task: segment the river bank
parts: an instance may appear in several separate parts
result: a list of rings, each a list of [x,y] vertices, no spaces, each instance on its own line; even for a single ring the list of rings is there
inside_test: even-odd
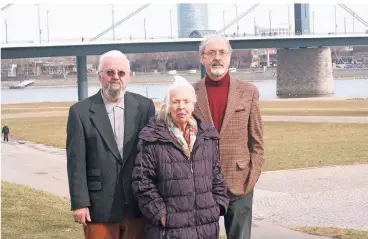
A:
[[[58,79],[51,79],[51,77],[43,76],[33,76],[28,78],[35,80],[35,83],[28,88],[47,87],[57,88],[68,87],[73,87],[77,86],[77,80],[76,76],[70,76],[66,78]],[[249,70],[240,70],[237,72],[231,73],[232,77],[247,81],[255,81],[276,80],[277,76],[276,68],[270,68],[265,71],[255,70],[254,72]],[[157,73],[159,74],[147,73],[136,73],[132,78],[131,83],[136,84],[166,84],[172,82],[172,75]],[[334,69],[333,76],[335,80],[345,79],[368,79],[368,69],[362,68],[364,69]],[[190,82],[195,82],[200,80],[200,73],[190,74],[186,72],[178,72],[178,74],[186,78]],[[88,84],[90,86],[98,86],[99,84],[98,80],[96,75],[91,74],[87,76]],[[12,85],[19,82],[14,80],[10,80],[3,78],[1,82],[1,88],[8,88]]]

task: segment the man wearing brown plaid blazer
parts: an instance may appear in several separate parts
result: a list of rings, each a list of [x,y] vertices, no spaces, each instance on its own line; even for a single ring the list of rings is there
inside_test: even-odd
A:
[[[257,88],[253,85],[249,83],[230,78],[229,69],[231,54],[232,49],[228,40],[221,36],[215,35],[209,37],[201,43],[199,50],[201,62],[205,67],[206,71],[206,77],[200,81],[194,84],[197,96],[197,102],[194,113],[196,117],[211,124],[216,127],[220,135],[220,144],[219,142],[221,167],[225,178],[225,182],[228,189],[228,193],[231,200],[228,210],[224,216],[226,233],[228,239],[249,239],[251,234],[253,189],[261,173],[262,166],[264,162],[263,131],[262,123],[259,105],[259,93]]]

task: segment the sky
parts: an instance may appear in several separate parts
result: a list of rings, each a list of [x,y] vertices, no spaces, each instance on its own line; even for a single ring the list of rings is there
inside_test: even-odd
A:
[[[105,3],[81,4],[72,4],[48,3],[40,3],[40,23],[42,31],[41,37],[43,42],[47,41],[47,12],[48,10],[49,34],[50,41],[79,41],[82,37],[87,41],[112,25],[111,4]],[[177,8],[175,3],[153,3],[141,12],[115,28],[116,39],[140,38],[144,38],[144,17],[146,21],[146,29],[147,37],[161,38],[170,36],[170,9],[172,13],[172,30],[174,37],[177,36]],[[7,24],[8,43],[39,42],[38,25],[38,7],[34,4],[17,3],[1,12],[1,42],[5,43],[6,36],[4,28]],[[290,12],[290,19],[292,26],[294,22],[294,4],[269,4],[263,3],[239,21],[239,33],[254,34],[254,18],[258,26],[269,27],[269,11],[271,11],[271,21],[272,27],[288,25],[288,5]],[[336,6],[338,32],[344,33],[344,17],[346,21],[347,32],[353,32],[353,17],[343,9],[335,4],[323,4],[311,3],[310,8],[310,17],[315,16],[315,33],[323,33],[334,32],[334,6]],[[209,8],[209,29],[218,30],[223,27],[223,11],[225,11],[225,22],[228,23],[236,17],[234,4],[210,3]],[[114,4],[115,22],[117,22],[144,4]],[[368,22],[368,4],[345,4]],[[367,28],[355,19],[354,24],[355,32],[366,32]],[[237,3],[238,15],[244,12],[254,4],[245,4]],[[112,32],[110,31],[99,39],[103,40],[112,40]],[[236,23],[226,31],[230,33],[236,32]],[[311,31],[313,31],[313,25],[311,19]],[[7,5],[2,2],[1,7]]]

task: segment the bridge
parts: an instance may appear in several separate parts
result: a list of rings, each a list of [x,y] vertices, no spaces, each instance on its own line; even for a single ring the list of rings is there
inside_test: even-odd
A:
[[[341,46],[368,45],[368,34],[356,35],[303,35],[303,32],[309,32],[309,18],[302,13],[309,4],[295,4],[295,33],[298,35],[290,36],[242,37],[230,38],[230,43],[233,49],[243,49],[274,48],[278,49],[277,84],[277,95],[282,96],[322,95],[333,93],[333,88],[332,67],[330,46]],[[94,41],[99,36],[106,33],[110,27],[89,41],[90,42],[83,42],[62,44],[54,43],[32,44],[9,44],[2,47],[1,58],[6,59],[44,57],[71,56],[77,56],[78,99],[81,100],[88,96],[88,91],[86,61],[86,55],[99,55],[107,51],[115,49],[127,53],[145,53],[160,52],[183,51],[197,51],[202,38],[190,38],[155,40],[125,41],[114,41],[110,42]],[[205,72],[202,66],[201,73],[202,78]],[[136,11],[141,11],[147,4]],[[125,18],[132,17],[132,14]]]

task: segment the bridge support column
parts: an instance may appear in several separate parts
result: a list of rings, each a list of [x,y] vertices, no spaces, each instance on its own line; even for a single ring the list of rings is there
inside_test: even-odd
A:
[[[277,55],[277,96],[282,97],[307,97],[327,95],[334,93],[334,87],[332,67],[331,52],[330,47],[320,47],[318,48],[283,49],[278,50]]]
[[[203,64],[201,64],[200,72],[201,70],[200,74],[201,72],[200,76],[201,74],[201,79],[203,79],[205,77],[206,73],[206,72],[205,68]]]
[[[77,56],[77,72],[78,92],[78,101],[80,101],[88,97],[88,90],[87,71],[87,65],[86,56]]]

